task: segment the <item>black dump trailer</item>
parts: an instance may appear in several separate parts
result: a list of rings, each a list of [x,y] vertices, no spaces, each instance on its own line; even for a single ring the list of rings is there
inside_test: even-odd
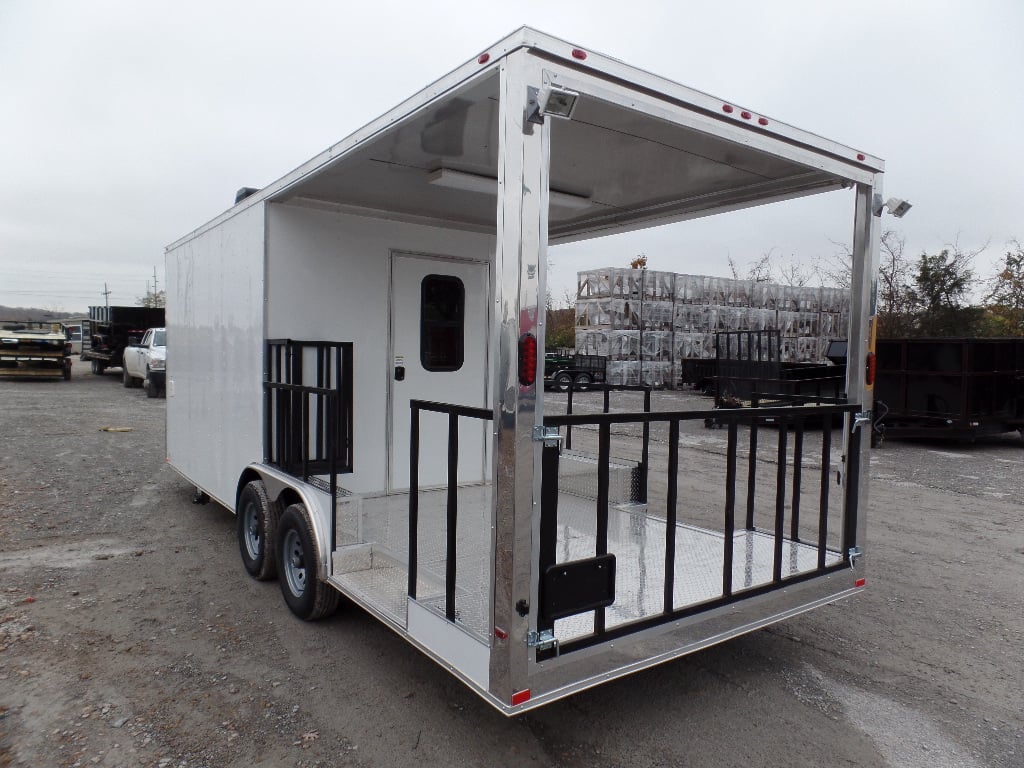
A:
[[[902,338],[878,340],[876,348],[877,372],[875,392],[876,412],[884,437],[911,438],[924,437],[971,438],[1024,429],[1024,338]]]
[[[165,309],[135,306],[93,306],[89,308],[90,332],[88,339],[83,339],[83,345],[80,357],[82,361],[91,361],[92,373],[100,375],[109,367],[118,367],[122,366],[124,349],[134,343],[139,343],[148,328],[165,327]]]

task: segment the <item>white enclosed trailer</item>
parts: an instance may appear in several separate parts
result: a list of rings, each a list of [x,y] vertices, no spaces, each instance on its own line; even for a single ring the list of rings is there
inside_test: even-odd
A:
[[[167,384],[168,461],[199,490],[237,513],[242,562],[257,579],[278,575],[287,604],[302,619],[322,617],[345,595],[438,661],[507,715],[675,658],[852,594],[863,584],[866,481],[860,425],[870,420],[872,324],[881,160],[525,27],[274,183],[253,193],[167,249],[167,328],[175,363]],[[752,408],[713,414],[726,429],[721,468],[708,472],[680,451],[680,426],[709,417],[705,410],[561,415],[543,407],[543,316],[548,246],[843,189],[852,199],[853,300],[846,398],[802,408]],[[623,433],[634,434],[640,460],[613,459],[611,446]],[[757,459],[759,425],[761,442],[777,441],[774,464]],[[811,424],[841,418],[840,438]],[[576,451],[560,445],[575,426]],[[665,435],[654,458],[650,433]],[[817,464],[808,447],[821,441]]]

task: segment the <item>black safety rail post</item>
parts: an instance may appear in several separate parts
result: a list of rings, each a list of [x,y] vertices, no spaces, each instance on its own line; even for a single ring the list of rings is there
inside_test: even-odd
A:
[[[572,412],[574,387],[570,386],[567,393],[567,401],[566,414],[571,416]],[[572,444],[572,426],[567,424],[566,429],[565,446],[566,450],[571,450]]]
[[[774,541],[773,568],[773,581],[778,582],[782,580],[782,562],[784,529],[784,519],[786,495],[787,444],[788,440],[788,419],[780,418],[778,428],[778,442]]]
[[[797,417],[794,421],[794,447],[793,470],[793,483],[791,509],[791,526],[790,537],[793,542],[799,542],[799,523],[802,474],[802,459],[805,423],[805,418]]]
[[[548,568],[556,563],[557,551],[558,489],[559,451],[558,445],[544,445],[542,449],[541,470],[541,487],[539,535],[539,576],[543,580]],[[542,612],[538,612],[537,631],[553,629],[554,621],[544,616]]]
[[[648,500],[649,445],[650,437],[650,421],[646,418],[643,423],[642,432],[642,448],[639,497],[640,502],[646,504]],[[651,409],[651,386],[646,386],[644,390],[644,412],[649,414]]]
[[[264,410],[263,429],[263,461],[269,464],[271,457],[273,434],[273,390],[267,385],[274,380],[272,375],[275,349],[271,341],[267,340],[264,346],[264,371],[263,406]]]
[[[679,430],[680,424],[679,419],[674,419],[669,422],[669,444],[667,476],[668,483],[666,505],[666,533],[665,554],[664,613],[671,613],[674,607],[674,589],[677,510]],[[643,499],[646,503],[646,492]]]
[[[603,412],[607,414],[610,412],[610,388],[606,386],[603,393]]]
[[[859,494],[860,448],[862,427],[852,427],[849,437],[847,463],[845,474],[845,500],[843,513],[842,557],[848,562],[850,549],[857,546],[857,507]]]
[[[415,599],[417,595],[416,588],[417,582],[418,522],[418,477],[420,438],[419,434],[420,420],[420,411],[418,405],[415,401],[410,401],[411,416],[410,431],[410,459],[409,476],[410,480],[409,497],[408,593],[409,597]]]
[[[749,440],[748,473],[745,526],[747,530],[754,530],[755,499],[757,463],[758,429],[758,419],[755,417],[750,420],[749,427]],[[757,398],[752,401],[752,408],[757,408]]]
[[[818,560],[817,564],[819,569],[825,567],[828,529],[828,514],[830,486],[831,443],[832,431],[831,419],[822,429],[822,459],[820,485],[818,535]]]
[[[331,517],[331,553],[329,570],[333,573],[333,554],[337,548],[337,472],[336,441],[328,438],[327,452],[329,467],[329,485]],[[326,401],[326,416],[329,424],[333,424],[337,416],[336,411],[338,407],[335,396],[327,396]],[[334,431],[328,427],[328,432]]]
[[[738,420],[735,416],[729,419],[728,426],[726,484],[726,495],[723,549],[723,585],[722,592],[724,597],[730,597],[732,593],[732,578],[734,551],[735,509],[737,464]]]
[[[599,427],[598,474],[597,506],[596,515],[596,556],[607,555],[608,547],[609,493],[610,469],[610,423],[602,422]],[[595,632],[602,633],[605,629],[605,608],[595,610]]]
[[[455,413],[449,413],[448,417],[447,514],[446,567],[446,583],[445,614],[449,621],[454,621],[456,617],[455,605],[457,552],[457,481],[459,446],[458,417]]]

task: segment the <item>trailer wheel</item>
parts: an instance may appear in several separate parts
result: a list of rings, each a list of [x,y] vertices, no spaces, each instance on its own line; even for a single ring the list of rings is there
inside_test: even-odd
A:
[[[554,385],[557,390],[561,392],[567,392],[573,381],[572,376],[568,373],[563,372],[556,375],[554,379]]]
[[[281,509],[277,503],[270,500],[263,483],[257,479],[245,485],[239,495],[237,510],[237,536],[243,564],[250,575],[259,580],[268,580],[276,575],[276,562],[275,539]]]
[[[71,363],[67,362],[64,366],[63,371],[63,379],[68,382],[71,378],[72,373],[71,368]]]
[[[125,388],[129,388],[133,387],[133,381],[126,368],[122,368],[122,383]]]
[[[588,390],[592,382],[590,375],[585,373],[581,373],[576,375],[573,381],[574,389],[578,391],[584,391]]]
[[[106,367],[101,361],[94,359],[91,362],[91,370],[94,375],[102,375],[104,372]]]
[[[151,380],[147,377],[143,383],[147,397],[152,399],[158,397],[160,392],[157,386],[153,384]]]
[[[290,610],[301,619],[311,621],[330,615],[337,608],[339,593],[318,578],[319,553],[312,533],[313,529],[308,512],[303,504],[292,504],[284,511],[278,530],[277,550],[279,579],[283,596]]]

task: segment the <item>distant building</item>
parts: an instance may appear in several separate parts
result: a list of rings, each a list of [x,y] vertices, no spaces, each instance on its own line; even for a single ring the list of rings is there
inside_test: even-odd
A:
[[[608,356],[608,383],[674,386],[680,381],[684,361],[715,358],[715,333],[722,331],[780,331],[782,362],[815,362],[823,360],[830,340],[846,338],[849,326],[850,292],[845,289],[826,287],[798,287],[761,282],[626,268],[607,268],[579,272],[576,308],[576,352]]]

